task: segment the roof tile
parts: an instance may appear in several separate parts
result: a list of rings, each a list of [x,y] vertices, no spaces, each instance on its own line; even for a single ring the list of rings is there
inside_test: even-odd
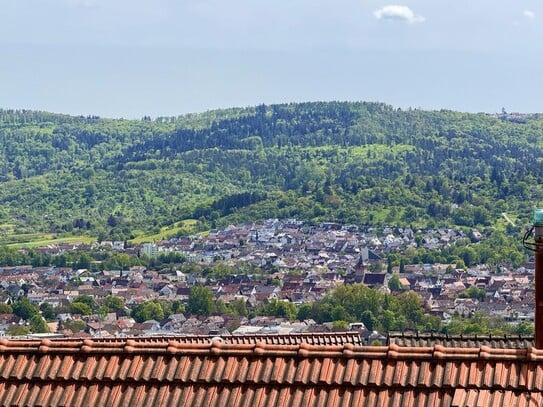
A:
[[[313,345],[306,343],[291,345],[268,344],[264,341],[236,344],[215,341],[204,343],[185,343],[168,338],[163,340],[56,341],[52,340],[0,341],[0,405],[125,405],[131,407],[154,405],[204,406],[231,405],[252,407],[293,405],[326,406],[332,405],[433,406],[493,406],[508,400],[519,405],[540,399],[543,391],[543,352],[533,349],[449,348],[438,345],[431,347],[368,347],[350,344],[336,345]]]
[[[387,341],[388,344],[395,344],[399,346],[404,346],[415,347],[441,345],[452,348],[473,347],[478,348],[482,346],[489,346],[495,349],[504,348],[508,349],[523,348],[528,348],[533,346],[534,340],[533,336],[517,336],[511,335],[507,336],[477,335],[453,335],[430,333],[406,332],[392,332],[388,334]]]
[[[0,369],[0,378],[2,379],[6,379],[10,377],[9,373],[13,371],[14,370],[13,368],[16,362],[16,355],[11,355],[11,354],[6,356],[3,360],[2,369]]]
[[[417,387],[423,386],[424,387],[430,387],[431,385],[434,367],[430,361],[421,361],[419,365],[417,371],[412,371],[410,375],[409,382],[408,386]]]
[[[435,364],[433,367],[432,379],[430,382],[430,386],[434,386],[441,387],[445,384],[444,369],[447,364]]]

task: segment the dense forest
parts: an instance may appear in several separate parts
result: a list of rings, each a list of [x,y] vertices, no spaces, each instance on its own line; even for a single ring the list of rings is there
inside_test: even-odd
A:
[[[87,234],[104,238],[128,239],[142,233],[150,233],[184,219],[197,219],[204,228],[271,217],[334,221],[369,225],[456,226],[472,228],[498,227],[518,230],[529,221],[534,208],[543,204],[543,117],[539,115],[471,114],[448,111],[401,110],[381,103],[321,102],[275,105],[213,111],[200,114],[137,120],[105,119],[93,116],[78,117],[34,111],[0,110],[0,230],[19,234],[39,232]],[[517,226],[505,222],[502,213],[507,213]]]

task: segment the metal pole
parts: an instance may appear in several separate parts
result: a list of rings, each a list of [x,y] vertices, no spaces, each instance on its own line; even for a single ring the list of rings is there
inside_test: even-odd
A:
[[[534,227],[535,231],[535,304],[535,348],[539,349],[543,349],[543,225],[536,224]]]

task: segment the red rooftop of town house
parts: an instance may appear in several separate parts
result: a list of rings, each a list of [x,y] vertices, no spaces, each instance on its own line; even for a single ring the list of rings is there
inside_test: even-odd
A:
[[[297,344],[227,343],[219,339],[198,343],[154,338],[150,340],[119,339],[106,341],[82,340],[0,340],[0,405],[55,406],[216,406],[425,406],[524,406],[543,405],[543,351],[532,348],[498,349],[485,346],[469,348],[452,348],[439,345],[423,347],[377,346],[362,346],[349,343],[338,345],[313,345],[303,342]]]

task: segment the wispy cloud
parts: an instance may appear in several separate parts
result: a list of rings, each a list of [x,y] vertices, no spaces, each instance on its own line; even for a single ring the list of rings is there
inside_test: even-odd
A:
[[[425,21],[424,16],[416,15],[409,7],[401,5],[388,5],[374,11],[374,15],[377,19],[382,20],[390,20],[403,21],[409,23],[417,23]]]
[[[535,13],[533,11],[529,10],[524,10],[523,12],[523,16],[530,20],[533,20],[535,17]]]

